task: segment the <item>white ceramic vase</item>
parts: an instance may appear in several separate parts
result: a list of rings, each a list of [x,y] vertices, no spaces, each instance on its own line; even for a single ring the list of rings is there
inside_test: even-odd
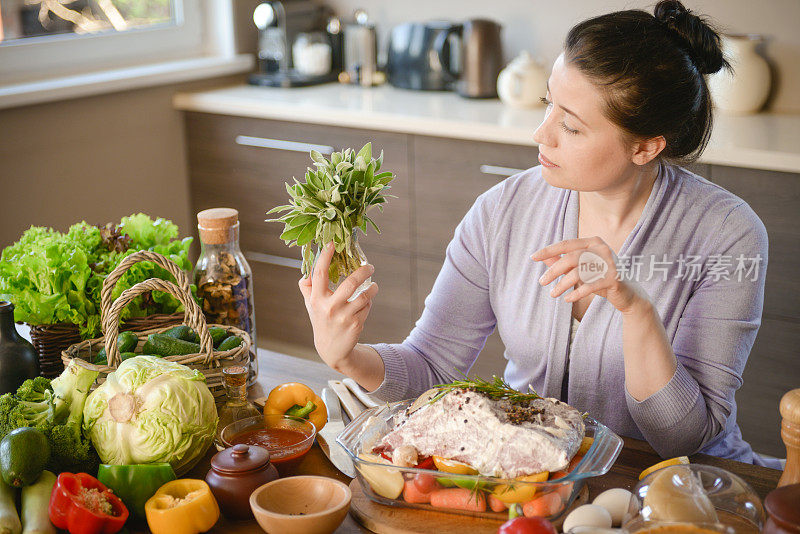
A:
[[[731,64],[733,72],[724,69],[709,76],[708,81],[709,86],[715,106],[720,110],[728,113],[737,114],[755,113],[762,108],[769,94],[771,81],[770,71],[767,61],[756,52],[756,48],[762,40],[761,36],[752,34],[742,34],[740,35],[726,35],[722,37],[724,55]]]

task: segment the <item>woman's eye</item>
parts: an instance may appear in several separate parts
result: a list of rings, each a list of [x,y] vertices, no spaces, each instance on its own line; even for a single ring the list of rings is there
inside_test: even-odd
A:
[[[545,97],[540,97],[540,102],[545,105],[548,106],[552,105],[552,103]]]
[[[579,131],[568,127],[564,121],[561,121],[561,125],[563,130],[568,133],[574,135],[579,133]]]

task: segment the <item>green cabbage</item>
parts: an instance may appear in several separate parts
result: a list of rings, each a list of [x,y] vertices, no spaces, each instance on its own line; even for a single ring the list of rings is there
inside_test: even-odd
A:
[[[105,382],[88,396],[84,409],[84,430],[90,437],[103,463],[121,465],[169,462],[178,475],[186,472],[204,455],[214,438],[218,420],[215,402],[202,374],[183,365],[152,356],[138,356],[122,362],[116,371],[110,374]]]

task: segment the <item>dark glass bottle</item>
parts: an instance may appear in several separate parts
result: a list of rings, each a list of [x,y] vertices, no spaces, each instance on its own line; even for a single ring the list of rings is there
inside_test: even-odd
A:
[[[6,301],[0,301],[0,394],[11,392],[16,392],[17,388],[27,379],[37,377],[40,373],[38,357],[31,343],[26,340],[19,335],[14,324],[13,303]]]

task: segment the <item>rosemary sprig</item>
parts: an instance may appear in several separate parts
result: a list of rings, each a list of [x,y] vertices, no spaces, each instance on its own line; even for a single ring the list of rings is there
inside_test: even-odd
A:
[[[506,399],[513,403],[525,403],[542,397],[535,392],[529,385],[530,393],[523,393],[511,387],[505,380],[493,374],[492,381],[489,381],[480,377],[470,378],[466,377],[461,380],[456,380],[448,384],[441,384],[433,386],[441,391],[429,401],[432,403],[438,400],[451,391],[458,389],[463,389],[476,392],[481,393],[494,399]]]

